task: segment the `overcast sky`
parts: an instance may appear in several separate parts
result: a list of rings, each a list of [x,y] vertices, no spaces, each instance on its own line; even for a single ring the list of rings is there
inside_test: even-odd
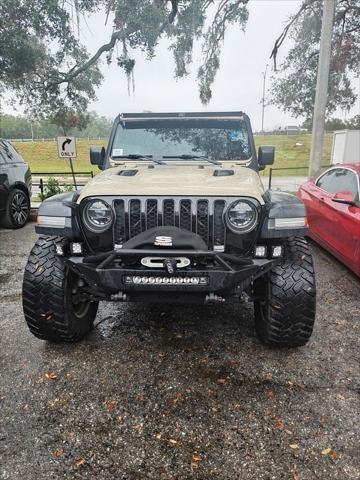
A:
[[[156,51],[156,57],[150,61],[139,54],[135,55],[136,60],[135,73],[135,93],[128,96],[126,75],[114,64],[109,67],[103,63],[105,80],[98,92],[98,100],[91,105],[92,109],[103,115],[112,117],[121,112],[140,112],[144,110],[161,111],[191,111],[242,110],[250,115],[254,129],[260,129],[261,123],[262,73],[269,62],[267,83],[269,87],[272,67],[269,57],[274,41],[281,32],[290,14],[296,11],[300,3],[300,0],[250,0],[249,7],[250,16],[245,33],[237,26],[233,26],[227,31],[221,57],[221,65],[213,89],[213,97],[207,108],[200,103],[196,78],[196,74],[201,56],[200,45],[194,51],[194,63],[191,68],[191,75],[183,80],[174,80],[174,63],[166,40],[161,41]],[[82,34],[90,51],[94,52],[102,42],[108,41],[111,34],[110,26],[104,28],[104,16],[99,14],[88,19],[89,30],[83,26]],[[271,106],[267,106],[265,116],[265,128],[281,125],[301,123],[302,119],[294,119]],[[282,52],[285,53],[289,44],[284,44]]]
[[[267,89],[271,84],[272,64],[269,58],[274,42],[281,32],[289,16],[298,10],[301,0],[251,0],[248,5],[250,14],[245,33],[237,26],[230,27],[226,34],[221,56],[221,65],[213,87],[213,97],[209,105],[204,108],[199,99],[196,75],[200,63],[201,55],[200,45],[196,45],[191,73],[187,78],[175,81],[174,76],[174,64],[167,39],[161,40],[156,50],[156,57],[149,62],[140,52],[135,52],[135,92],[129,96],[126,76],[115,63],[109,66],[102,60],[102,69],[105,79],[97,94],[98,99],[90,105],[90,110],[94,110],[100,114],[112,118],[121,112],[141,112],[145,110],[158,111],[197,111],[242,110],[249,114],[255,131],[261,128],[261,118],[262,74],[268,62]],[[105,16],[103,12],[87,18],[86,23],[81,21],[81,39],[91,54],[95,53],[100,46],[109,41],[112,31],[112,21],[104,25]],[[288,125],[300,125],[304,118],[293,118],[273,106],[267,106],[265,113],[265,129]],[[292,42],[288,39],[282,46],[278,56],[278,64],[286,53]],[[360,99],[348,117],[360,112]],[[358,78],[356,82],[357,94],[360,89],[360,82]],[[342,112],[336,112],[336,116],[343,118]],[[10,113],[12,109],[5,106],[4,110]]]

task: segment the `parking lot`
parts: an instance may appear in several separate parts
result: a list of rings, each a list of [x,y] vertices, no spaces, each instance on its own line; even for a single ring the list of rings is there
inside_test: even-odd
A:
[[[82,342],[74,345],[54,345],[37,340],[28,331],[22,315],[21,298],[22,275],[27,256],[36,238],[32,222],[21,231],[0,230],[0,478],[13,480],[68,479],[178,480],[183,479],[253,479],[298,480],[329,479],[360,479],[359,442],[359,351],[360,283],[349,271],[324,251],[313,244],[318,292],[317,321],[313,337],[307,346],[292,350],[269,349],[261,345],[255,337],[252,306],[199,306],[107,304],[100,305],[95,331]]]

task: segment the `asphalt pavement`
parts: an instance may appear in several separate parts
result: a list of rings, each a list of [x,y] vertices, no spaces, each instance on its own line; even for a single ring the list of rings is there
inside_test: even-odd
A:
[[[360,478],[359,439],[359,351],[360,281],[323,250],[312,244],[316,267],[318,295],[317,320],[313,337],[307,346],[296,349],[272,349],[262,346],[255,336],[252,305],[248,304],[236,306],[196,306],[121,304],[104,303],[100,307],[94,331],[83,341],[74,345],[55,345],[38,340],[29,333],[23,318],[21,303],[21,285],[24,266],[36,237],[33,223],[18,231],[0,230],[0,479],[5,480],[94,479],[101,480],[263,479],[286,480],[354,480]]]

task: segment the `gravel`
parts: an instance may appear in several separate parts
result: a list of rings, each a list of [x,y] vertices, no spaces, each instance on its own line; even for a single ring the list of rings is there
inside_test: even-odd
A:
[[[186,306],[101,303],[94,330],[83,342],[73,345],[55,345],[40,341],[30,334],[24,322],[21,304],[22,275],[28,254],[36,238],[33,223],[17,231],[0,230],[0,478],[14,480],[70,479],[125,480],[150,479],[159,480],[202,479],[206,480],[239,479],[311,480],[316,479],[360,479],[359,444],[359,355],[360,281],[323,250],[312,243],[317,275],[318,301],[316,328],[308,346],[296,349],[270,349],[261,345],[255,336],[252,305],[226,306]]]

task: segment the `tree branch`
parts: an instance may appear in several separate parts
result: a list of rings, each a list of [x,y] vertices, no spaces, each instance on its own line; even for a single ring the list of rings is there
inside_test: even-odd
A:
[[[281,34],[276,40],[272,51],[269,59],[273,58],[274,66],[274,71],[277,71],[277,67],[276,63],[278,51],[288,34],[290,27],[297,21],[304,11],[308,9],[310,6],[313,0],[306,0],[302,5],[299,10],[292,18],[288,24],[286,25]]]
[[[45,90],[50,90],[50,89],[63,83],[68,83],[80,74],[87,70],[91,66],[96,63],[103,53],[111,50],[115,46],[116,42],[120,40],[123,32],[117,31],[112,34],[109,44],[102,45],[94,55],[82,65],[76,69],[72,69],[66,74],[61,78],[54,81],[50,81],[46,86]]]
[[[161,35],[163,33],[167,26],[173,23],[178,13],[178,0],[171,0],[172,8],[171,12],[170,12],[168,17],[166,21],[160,26],[159,31],[159,35]]]

